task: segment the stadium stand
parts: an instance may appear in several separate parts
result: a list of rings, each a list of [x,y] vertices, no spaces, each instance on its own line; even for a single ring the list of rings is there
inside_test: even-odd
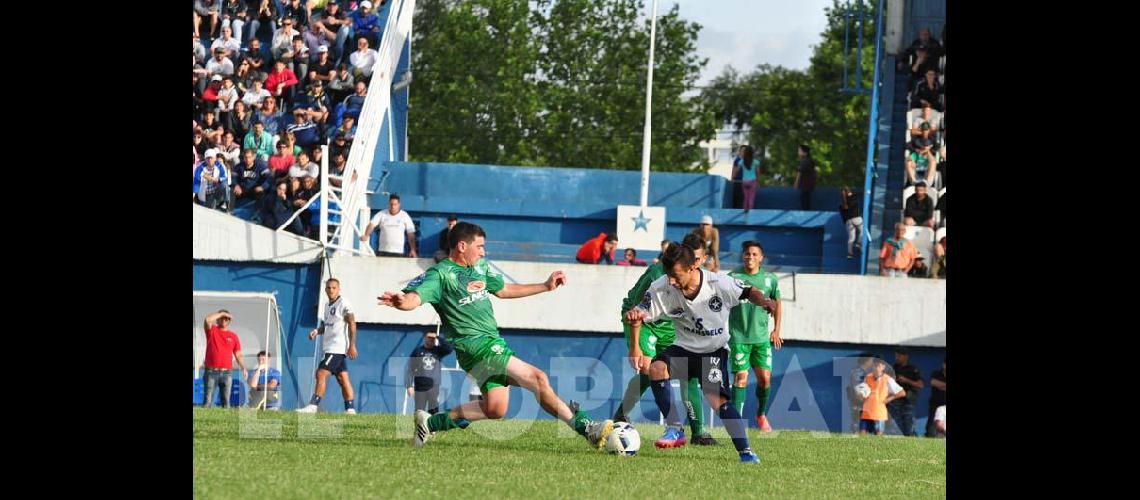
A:
[[[261,121],[271,140],[269,145],[257,137],[259,158],[266,161],[281,140],[289,143],[288,154],[294,158],[303,150],[311,156],[320,146],[334,143],[337,135],[354,136],[355,126],[345,123],[345,117],[358,115],[367,95],[367,80],[337,73],[340,65],[348,63],[350,53],[341,51],[338,43],[356,45],[350,26],[360,16],[366,2],[339,2],[340,13],[332,17],[349,25],[330,24],[329,36],[317,35],[310,29],[325,18],[330,2],[320,2],[322,7],[309,6],[307,2],[283,2],[275,0],[204,1],[196,0],[194,4],[196,30],[194,36],[194,171],[204,163],[206,150],[222,148],[225,133],[233,133],[235,143],[246,147],[254,122]],[[262,197],[245,197],[236,201],[231,198],[234,179],[228,179],[226,202],[217,207],[246,220],[261,222],[259,215]],[[292,74],[298,82],[276,97],[276,83],[289,77],[272,74],[276,61],[286,62],[288,72],[303,67],[307,70]],[[388,2],[379,2],[365,18],[382,27],[388,15]],[[292,206],[304,192],[300,182],[289,182],[287,203]],[[240,151],[218,159],[228,173],[241,159]],[[249,113],[232,111],[235,102],[244,102]],[[305,235],[313,235],[317,224],[305,223]],[[219,12],[217,27],[209,14],[211,10]],[[331,75],[336,85],[314,74]],[[313,203],[308,207],[315,214],[318,204]],[[335,223],[338,218],[334,213],[329,219]],[[371,33],[372,45],[379,39]]]

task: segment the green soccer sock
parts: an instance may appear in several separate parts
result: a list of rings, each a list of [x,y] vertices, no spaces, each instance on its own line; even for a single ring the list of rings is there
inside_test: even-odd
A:
[[[756,393],[758,400],[758,405],[757,416],[762,416],[766,414],[766,408],[771,389],[770,386],[761,388],[759,384],[757,386]]]
[[[464,429],[469,425],[469,420],[462,418],[455,420],[451,419],[449,411],[443,411],[431,416],[428,420],[428,425],[429,431],[434,432],[445,431],[457,428]]]
[[[640,374],[630,379],[628,383],[621,404],[613,416],[613,421],[629,421],[625,412],[632,410],[646,390],[650,388],[651,380],[649,376]]]
[[[737,413],[742,415],[746,397],[746,387],[739,387],[734,385],[732,388],[732,404],[737,408]]]
[[[586,426],[590,421],[588,414],[584,410],[579,410],[573,415],[571,422],[571,426],[580,436],[587,436]]]
[[[704,423],[703,398],[699,379],[695,378],[690,378],[682,391],[683,401],[687,409],[690,422],[690,428],[694,437],[705,434]]]

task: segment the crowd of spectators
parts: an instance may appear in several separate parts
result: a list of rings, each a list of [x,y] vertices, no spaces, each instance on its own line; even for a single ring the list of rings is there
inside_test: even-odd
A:
[[[936,279],[946,277],[947,174],[946,79],[946,33],[944,25],[939,39],[933,38],[930,28],[920,28],[917,37],[899,59],[897,70],[910,76],[911,88],[907,96],[908,105],[907,142],[904,149],[905,183],[902,218],[905,227],[904,234],[888,239],[880,251],[880,259],[890,267],[883,269],[881,274],[902,277],[928,277]],[[917,244],[913,255],[909,255],[901,242],[914,239]]]
[[[250,204],[254,221],[275,229],[286,223],[299,208],[311,207],[293,220],[287,229],[299,235],[313,236],[316,232],[313,196],[318,192],[322,145],[329,145],[330,174],[342,174],[376,60],[381,28],[378,10],[385,2],[326,0],[195,0],[193,44],[193,182],[195,203],[232,213],[238,205]],[[331,184],[340,185],[340,179],[330,177]]]

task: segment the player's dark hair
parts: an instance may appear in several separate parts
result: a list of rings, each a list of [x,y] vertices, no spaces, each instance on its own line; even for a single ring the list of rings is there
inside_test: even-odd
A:
[[[604,241],[607,242],[618,241],[617,235],[613,234],[608,234]]]
[[[761,244],[757,241],[753,240],[749,240],[742,243],[742,252],[746,252],[749,247],[755,247],[759,249],[762,256],[765,252]]]
[[[627,252],[633,252],[634,257],[636,257],[637,253],[636,249],[632,248],[628,248],[624,251]]]
[[[225,309],[221,309],[217,312],[222,313],[230,314],[230,311],[229,311]]]
[[[257,355],[258,357],[263,356],[269,357],[269,354],[264,350],[262,350],[257,353]]]
[[[692,248],[683,244],[681,245],[670,245],[661,255],[660,260],[665,270],[673,269],[675,265],[679,263],[684,267],[691,267],[695,262],[695,256]]]
[[[471,243],[479,236],[486,238],[486,233],[481,227],[475,224],[467,222],[458,222],[451,230],[448,234],[450,249],[456,249],[459,242],[464,242]]]
[[[340,282],[337,278],[328,278],[330,279],[326,280],[326,284],[330,282],[337,282],[339,286]]]
[[[692,233],[688,233],[682,240],[681,245],[689,248],[694,251],[698,249],[705,248],[704,241],[697,235]],[[670,245],[671,247],[675,245]]]
[[[400,196],[398,194],[394,193],[392,193],[389,198],[389,201],[394,200],[400,200]]]

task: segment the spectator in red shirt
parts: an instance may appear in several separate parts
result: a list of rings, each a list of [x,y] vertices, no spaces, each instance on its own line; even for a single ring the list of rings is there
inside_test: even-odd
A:
[[[218,107],[219,93],[222,87],[222,83],[223,79],[221,75],[214,75],[205,89],[202,96],[204,103],[206,112],[213,114]]]
[[[596,237],[584,243],[579,249],[576,256],[578,262],[590,264],[599,264],[604,257],[607,264],[614,264],[614,255],[618,242],[616,235],[608,235],[603,232]]]
[[[215,387],[220,383],[222,390],[224,408],[229,408],[232,383],[232,363],[235,359],[244,374],[246,368],[242,359],[240,341],[237,335],[232,331],[228,329],[233,317],[227,310],[222,309],[207,316],[203,325],[206,338],[206,348],[204,364],[205,370],[205,407],[210,409],[213,405]]]
[[[277,144],[276,154],[270,157],[268,163],[269,167],[275,178],[282,178],[287,176],[290,168],[294,165],[295,160],[287,140],[281,139]]]
[[[282,99],[287,103],[291,104],[293,100],[293,88],[299,81],[296,75],[291,70],[286,67],[285,61],[278,59],[274,64],[274,69],[268,76],[265,82],[265,88],[276,98],[280,100]]]

